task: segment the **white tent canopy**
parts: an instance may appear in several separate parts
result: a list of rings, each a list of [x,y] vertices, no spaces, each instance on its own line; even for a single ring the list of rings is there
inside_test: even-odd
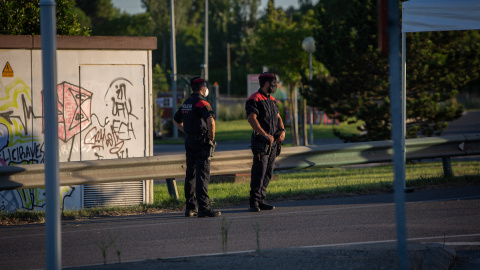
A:
[[[463,30],[469,30],[480,29],[480,0],[411,0],[402,3],[402,67],[401,92],[402,121],[401,125],[403,134],[402,143],[404,145],[406,114],[406,32],[413,32],[438,31]]]
[[[480,0],[410,0],[402,4],[402,32],[446,31],[455,30],[465,30],[480,29]]]
[[[403,134],[402,139],[402,145],[405,146],[406,118],[406,33],[411,32],[440,31],[463,30],[469,30],[480,29],[480,0],[411,0],[402,3],[402,54],[401,105],[401,112],[402,116],[401,131]]]

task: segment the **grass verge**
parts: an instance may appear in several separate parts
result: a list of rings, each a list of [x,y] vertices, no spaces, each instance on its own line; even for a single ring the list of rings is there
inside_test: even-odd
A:
[[[313,168],[295,171],[285,171],[277,173],[279,180],[271,182],[268,188],[267,195],[270,201],[311,199],[391,192],[393,187],[393,176],[392,165],[380,165],[371,167],[364,167],[352,166],[329,168]],[[457,186],[480,185],[480,161],[454,161],[451,166],[455,176],[451,178],[444,178],[442,162],[424,162],[406,165],[406,187],[417,189],[427,189]],[[63,211],[62,220],[78,220],[95,217],[157,213],[169,211],[181,211],[184,207],[183,183],[177,183],[180,198],[178,201],[170,197],[165,184],[158,184],[154,186],[154,203],[128,207],[116,207],[94,208],[82,210],[71,210]],[[212,200],[212,207],[223,207],[237,205],[248,205],[249,183],[210,183],[209,188],[209,195]],[[0,225],[8,225],[45,222],[44,212],[36,211],[18,211],[14,213],[0,212]]]
[[[239,141],[250,140],[252,129],[246,119],[245,120],[241,120],[221,121],[216,121],[216,141]],[[314,136],[314,138],[319,139],[331,139],[336,138],[333,132],[333,126],[343,133],[352,134],[358,134],[357,125],[350,125],[343,122],[340,126],[324,125],[312,125]],[[163,144],[167,145],[172,144],[182,144],[184,139],[156,139],[153,144]],[[286,139],[291,141],[291,133],[288,126],[287,128]],[[309,125],[306,130],[309,132]],[[179,136],[181,136],[181,132],[179,132]]]

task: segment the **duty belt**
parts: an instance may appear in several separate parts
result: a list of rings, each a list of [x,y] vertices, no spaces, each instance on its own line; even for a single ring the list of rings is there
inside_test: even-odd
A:
[[[205,139],[206,135],[206,133],[186,133],[186,135],[187,137],[192,138],[196,141],[201,141]]]

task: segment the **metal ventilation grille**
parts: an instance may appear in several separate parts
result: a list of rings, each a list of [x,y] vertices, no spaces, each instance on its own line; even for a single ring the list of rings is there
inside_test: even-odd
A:
[[[86,208],[110,206],[131,206],[140,204],[144,202],[144,181],[135,181],[133,182],[123,182],[109,183],[90,185],[84,185],[84,198],[83,207]]]

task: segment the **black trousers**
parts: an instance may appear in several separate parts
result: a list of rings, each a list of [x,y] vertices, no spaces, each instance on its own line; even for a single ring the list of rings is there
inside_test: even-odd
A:
[[[277,143],[273,143],[271,147],[271,151],[269,155],[265,155],[261,156],[254,152],[253,163],[251,173],[251,180],[250,187],[251,187],[249,200],[250,206],[254,206],[265,202],[266,194],[266,190],[268,186],[273,175],[274,168],[277,149]],[[252,139],[252,144],[254,143]]]
[[[186,201],[186,209],[206,209],[210,208],[210,200],[208,194],[208,186],[210,179],[210,160],[204,153],[204,149],[207,145],[201,142],[193,136],[187,136],[185,140],[186,160],[186,166],[187,164],[184,189]]]

